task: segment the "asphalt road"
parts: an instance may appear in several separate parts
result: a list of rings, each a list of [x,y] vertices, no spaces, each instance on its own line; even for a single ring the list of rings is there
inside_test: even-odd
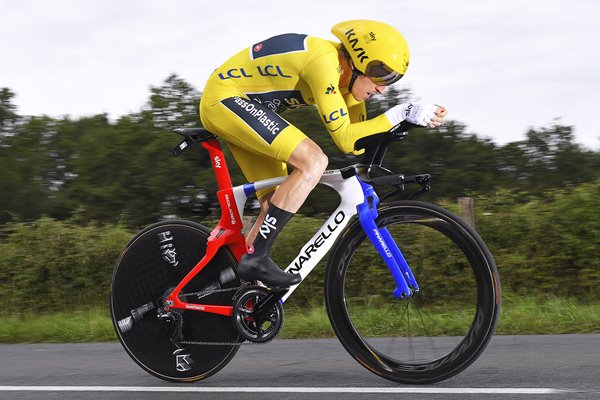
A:
[[[277,340],[266,345],[242,347],[230,364],[214,376],[206,380],[190,384],[174,384],[162,381],[146,373],[129,358],[118,343],[84,344],[56,344],[0,345],[0,400],[58,399],[142,399],[146,400],[195,399],[367,399],[480,399],[484,400],[533,399],[600,400],[600,335],[549,335],[545,336],[496,336],[478,361],[458,376],[437,384],[417,387],[401,385],[385,380],[371,373],[353,360],[335,339],[315,340]]]

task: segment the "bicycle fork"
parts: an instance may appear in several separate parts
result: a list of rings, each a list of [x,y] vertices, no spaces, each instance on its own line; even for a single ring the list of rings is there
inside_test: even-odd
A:
[[[405,258],[392,237],[387,228],[378,229],[375,221],[378,216],[377,208],[379,204],[379,198],[372,186],[360,181],[365,197],[365,201],[357,206],[358,215],[360,223],[368,237],[389,269],[397,285],[392,294],[397,298],[406,298],[411,297],[414,293],[419,291],[419,287],[413,274]]]

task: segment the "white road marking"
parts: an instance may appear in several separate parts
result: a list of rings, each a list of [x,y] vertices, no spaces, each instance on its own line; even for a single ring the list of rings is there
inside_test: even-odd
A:
[[[63,392],[163,392],[228,393],[378,393],[430,394],[526,394],[530,395],[543,394],[557,394],[574,392],[573,390],[548,388],[450,388],[428,387],[209,387],[189,386],[167,387],[150,386],[146,387],[140,386],[0,386],[0,391]]]

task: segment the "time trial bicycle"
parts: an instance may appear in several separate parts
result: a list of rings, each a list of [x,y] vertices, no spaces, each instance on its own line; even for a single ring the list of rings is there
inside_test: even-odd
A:
[[[489,343],[497,324],[501,301],[499,277],[492,255],[475,230],[446,209],[410,198],[429,190],[431,175],[425,174],[406,176],[382,167],[385,151],[391,143],[405,138],[411,125],[404,122],[387,132],[357,140],[356,149],[365,149],[361,162],[345,168],[325,171],[319,182],[333,189],[340,195],[340,204],[289,264],[286,271],[300,274],[303,280],[331,249],[324,280],[325,307],[335,334],[349,354],[371,372],[390,380],[410,384],[433,383],[452,377],[473,363]],[[171,152],[176,155],[197,144],[208,150],[218,185],[217,197],[221,208],[220,221],[213,230],[195,222],[180,220],[166,220],[147,227],[131,240],[118,259],[112,277],[110,300],[111,317],[119,340],[130,357],[150,374],[169,381],[188,382],[207,378],[223,368],[234,356],[241,345],[269,342],[281,331],[284,317],[283,304],[299,285],[283,290],[266,287],[259,282],[240,282],[236,269],[239,260],[248,250],[241,226],[245,203],[256,191],[280,184],[284,178],[274,178],[233,187],[224,155],[217,137],[202,128],[175,129],[184,138]],[[406,200],[382,203],[385,198],[404,191],[410,183],[420,187]],[[380,199],[373,186],[392,190]]]

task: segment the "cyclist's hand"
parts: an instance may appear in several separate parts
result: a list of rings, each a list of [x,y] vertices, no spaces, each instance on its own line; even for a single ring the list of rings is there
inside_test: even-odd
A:
[[[437,109],[436,109],[434,118],[433,118],[428,126],[431,128],[436,127],[442,125],[446,116],[448,112],[446,108],[442,106],[437,106]]]
[[[404,103],[393,107],[385,113],[392,125],[396,125],[404,120],[408,122],[422,126],[426,126],[431,128],[439,126],[443,123],[444,118],[447,114],[447,110],[445,108],[432,103],[421,101],[416,102]]]

